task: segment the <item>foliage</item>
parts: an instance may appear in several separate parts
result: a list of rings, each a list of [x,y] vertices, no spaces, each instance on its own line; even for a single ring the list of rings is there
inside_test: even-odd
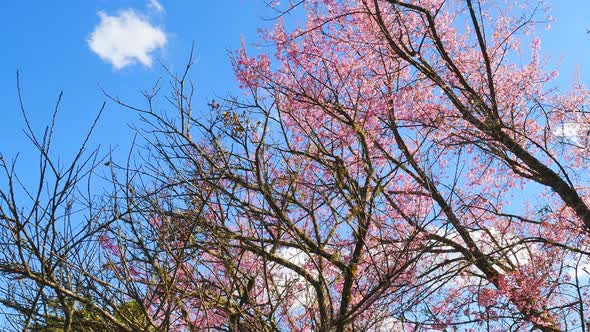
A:
[[[53,226],[65,224],[63,208],[76,195],[77,182],[104,160],[90,157],[84,167],[76,168],[79,159],[64,173],[53,167],[48,154],[42,153],[45,168],[52,170],[57,188],[49,196],[49,209],[33,198],[33,215],[19,207],[10,196],[13,180],[2,194],[2,236],[6,241],[0,267],[4,278],[22,278],[29,286],[5,291],[3,305],[19,312],[15,326],[51,326],[56,319],[68,330],[75,330],[76,319],[90,313],[111,330],[316,331],[585,331],[588,311],[590,206],[588,202],[587,147],[584,135],[588,91],[576,81],[570,91],[562,92],[553,85],[557,72],[545,70],[535,26],[546,20],[543,4],[532,1],[386,0],[312,0],[275,8],[282,15],[273,29],[263,32],[263,41],[274,46],[274,54],[249,55],[244,46],[232,56],[237,79],[248,96],[210,103],[208,112],[194,115],[188,71],[172,76],[172,93],[163,97],[159,85],[146,94],[146,107],[133,106],[109,95],[111,100],[139,113],[145,126],[138,129],[141,141],[126,164],[110,160],[112,191],[97,203],[93,197],[86,198],[87,223],[67,233]],[[290,13],[307,17],[299,28],[286,29]],[[59,305],[60,315],[49,315],[48,299]],[[157,111],[162,97],[174,108],[170,112]],[[36,144],[41,152],[49,150],[49,141]],[[40,238],[49,236],[51,244],[38,245]],[[12,168],[5,164],[6,178],[13,178]],[[60,184],[68,176],[76,180]]]

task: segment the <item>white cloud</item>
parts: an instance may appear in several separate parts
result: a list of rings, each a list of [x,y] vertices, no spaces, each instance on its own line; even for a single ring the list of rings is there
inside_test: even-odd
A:
[[[156,0],[150,0],[150,1],[148,4],[148,8],[154,11],[159,13],[163,13],[164,11],[164,7]]]
[[[588,148],[590,144],[589,140],[588,135],[590,131],[590,125],[586,123],[580,122],[579,123],[573,122],[568,122],[560,124],[562,125],[552,132],[556,136],[565,138],[572,144],[580,148]]]
[[[517,266],[525,266],[531,263],[532,255],[537,253],[537,248],[532,244],[523,244],[517,235],[506,232],[501,232],[498,228],[491,227],[486,230],[473,230],[469,231],[472,240],[477,244],[480,251],[497,263],[492,266],[497,271],[501,273],[506,273],[505,268],[511,265]],[[462,267],[464,273],[454,276],[456,269],[461,265],[467,263],[464,261],[453,264],[445,264],[441,269],[432,270],[432,266],[448,261],[454,261],[463,257],[459,252],[450,252],[448,253],[435,253],[428,256],[422,256],[428,264],[418,264],[418,274],[429,273],[429,280],[434,280],[441,276],[454,275],[451,279],[439,279],[446,282],[440,286],[444,289],[459,287],[475,286],[481,283],[481,278],[477,276],[478,272],[477,268],[472,265],[466,268]],[[430,232],[466,247],[465,243],[458,232],[454,230],[434,229]],[[440,249],[453,249],[452,247],[444,245]]]
[[[404,331],[404,325],[398,320],[392,317],[386,317],[381,320],[374,326],[373,326],[367,330],[370,332],[399,332]]]
[[[90,49],[105,61],[111,63],[115,69],[119,70],[126,66],[139,62],[148,67],[152,65],[152,53],[166,45],[167,37],[165,33],[162,29],[151,24],[148,19],[137,13],[133,10],[129,9],[121,12],[117,15],[111,16],[103,12],[98,12],[100,19],[99,25],[97,25],[87,41]]]
[[[292,300],[288,308],[289,313],[294,316],[301,314],[311,307],[315,301],[315,291],[303,276],[284,266],[272,263],[270,267],[273,287],[272,293],[277,300],[288,298]],[[309,255],[302,250],[290,247],[283,247],[276,252],[277,256],[290,262],[297,266],[305,268],[311,275],[316,276],[318,272],[305,266],[310,259]]]

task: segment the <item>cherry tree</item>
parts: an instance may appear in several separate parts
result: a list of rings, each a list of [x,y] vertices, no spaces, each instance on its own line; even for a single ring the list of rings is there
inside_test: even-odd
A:
[[[586,151],[568,143],[558,129],[568,122],[585,123],[586,90],[577,81],[570,92],[560,92],[551,84],[557,72],[544,70],[539,38],[534,36],[536,24],[548,20],[541,3],[524,1],[514,4],[490,1],[374,1],[309,1],[300,5],[306,16],[305,24],[290,31],[282,21],[264,35],[265,42],[275,45],[274,55],[249,56],[244,48],[235,55],[236,76],[255,102],[250,108],[264,109],[264,123],[277,122],[279,129],[252,130],[252,140],[262,142],[253,159],[274,165],[277,153],[282,156],[280,165],[298,165],[294,183],[305,183],[326,195],[321,204],[341,213],[345,222],[333,221],[337,228],[323,224],[316,228],[335,230],[319,236],[322,250],[333,243],[340,257],[347,257],[333,278],[343,284],[327,291],[334,304],[327,310],[317,309],[324,329],[367,329],[381,318],[393,318],[407,329],[485,328],[500,331],[533,328],[549,331],[585,327],[586,288],[584,272],[590,211],[586,202],[584,164]],[[283,195],[295,185],[279,189],[259,186],[259,194],[267,201],[275,189]],[[244,136],[242,120],[230,113],[228,122]],[[397,273],[383,275],[374,268],[393,262]],[[257,177],[272,178],[283,173],[276,170],[255,172]],[[329,214],[319,218],[304,212],[302,219],[332,220]],[[380,280],[387,280],[384,293],[374,292]],[[283,137],[285,147],[276,147],[276,134]],[[307,200],[316,195],[312,189],[302,196]],[[301,9],[290,5],[282,14]],[[282,202],[278,207],[297,213]],[[301,208],[314,205],[315,200],[301,204]],[[330,197],[332,187],[341,198]],[[412,302],[400,294],[411,294]]]
[[[210,118],[191,116],[190,93],[183,92],[185,74],[176,79],[175,106],[181,115],[177,122],[150,109],[139,110],[166,139],[151,139],[151,150],[167,171],[157,176],[168,202],[154,204],[163,211],[143,217],[157,219],[156,233],[166,238],[175,233],[187,237],[173,247],[192,259],[166,260],[180,277],[150,311],[167,311],[156,323],[175,321],[179,329],[364,331],[409,330],[585,330],[588,283],[587,267],[589,212],[586,202],[584,164],[587,152],[562,130],[569,123],[585,124],[586,89],[575,81],[570,92],[560,92],[552,82],[558,73],[545,70],[535,26],[549,21],[542,3],[522,1],[513,5],[498,1],[325,1],[276,6],[280,16],[275,27],[263,33],[263,43],[275,46],[272,54],[249,55],[245,47],[234,54],[234,69],[247,99],[210,103]],[[306,16],[304,25],[288,29],[291,12],[294,17]],[[166,248],[177,241],[160,241]],[[185,254],[196,247],[201,253]],[[146,268],[145,280],[154,270]]]
[[[207,112],[194,112],[188,63],[186,71],[172,77],[172,88],[166,93],[157,85],[145,94],[144,106],[130,105],[113,96],[111,100],[137,112],[142,118],[137,145],[126,162],[110,161],[112,188],[92,223],[76,236],[95,239],[93,247],[75,253],[93,253],[92,259],[84,260],[84,280],[72,285],[72,278],[42,277],[44,272],[18,269],[24,262],[5,263],[3,273],[32,281],[56,308],[57,315],[28,315],[40,321],[57,321],[71,331],[73,317],[97,315],[102,329],[188,331],[556,331],[587,330],[589,271],[590,209],[587,190],[585,128],[588,91],[577,81],[568,92],[557,88],[555,71],[545,68],[538,28],[551,21],[544,4],[536,1],[406,0],[311,0],[272,6],[278,14],[275,27],[261,33],[267,54],[244,46],[232,56],[236,77],[247,96],[209,103]],[[80,267],[48,252],[69,273]],[[38,300],[33,306],[15,307],[22,312],[36,312]],[[54,228],[38,226],[31,231],[40,235]],[[17,214],[15,203],[6,198],[4,204]],[[161,105],[172,105],[169,111],[161,111]],[[18,246],[28,249],[26,237]],[[290,22],[304,19],[298,27]],[[8,235],[23,232],[17,227]]]

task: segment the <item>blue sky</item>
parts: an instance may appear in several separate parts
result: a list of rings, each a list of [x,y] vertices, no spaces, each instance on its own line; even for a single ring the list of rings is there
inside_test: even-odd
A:
[[[211,1],[159,1],[162,11],[156,10],[149,0],[126,0],[66,1],[52,2],[28,1],[0,1],[0,26],[2,30],[3,50],[0,54],[0,150],[6,157],[21,153],[21,169],[27,168],[31,147],[22,133],[23,121],[19,111],[16,86],[16,70],[20,71],[25,105],[34,125],[40,129],[48,123],[59,92],[64,91],[63,103],[58,118],[55,153],[68,157],[77,147],[89,125],[106,99],[100,90],[99,85],[109,92],[127,100],[141,102],[140,91],[150,88],[158,78],[166,76],[158,61],[175,70],[182,70],[193,42],[195,46],[195,65],[192,72],[198,94],[196,102],[206,106],[206,99],[214,98],[214,94],[224,95],[229,91],[237,92],[227,52],[239,47],[243,36],[254,42],[258,25],[266,23],[260,18],[268,14],[263,0]],[[88,42],[101,20],[100,15],[115,18],[132,11],[138,19],[163,32],[166,38],[165,44],[149,54],[153,62],[151,67],[137,61],[122,68],[118,68],[92,51]],[[107,147],[119,145],[124,149],[128,146],[132,133],[127,126],[136,116],[111,103],[107,103],[107,107],[93,140]]]
[[[9,157],[21,152],[21,169],[26,173],[32,159],[31,146],[22,133],[23,121],[19,111],[16,89],[16,70],[20,70],[25,105],[35,126],[41,128],[48,123],[59,91],[65,91],[58,123],[55,153],[67,158],[77,146],[101,105],[106,99],[99,89],[99,84],[111,93],[133,102],[141,102],[140,90],[148,89],[164,73],[158,62],[164,63],[174,70],[181,70],[194,41],[196,62],[192,74],[198,93],[196,104],[206,110],[206,100],[231,92],[238,93],[228,58],[228,50],[239,48],[243,36],[248,44],[255,42],[258,27],[271,23],[262,19],[272,13],[265,7],[265,0],[158,0],[128,0],[40,1],[0,1],[0,22],[3,50],[0,54],[0,152]],[[559,62],[560,84],[567,85],[579,67],[583,82],[590,83],[590,34],[586,34],[586,29],[590,29],[590,0],[548,0],[548,4],[553,7],[552,15],[556,18],[551,30],[541,32],[543,52],[555,62]],[[128,147],[132,132],[127,126],[136,116],[108,102],[106,110],[93,141],[106,147],[119,145],[123,152]],[[119,50],[113,56],[113,44]],[[125,50],[126,45],[135,50]]]

